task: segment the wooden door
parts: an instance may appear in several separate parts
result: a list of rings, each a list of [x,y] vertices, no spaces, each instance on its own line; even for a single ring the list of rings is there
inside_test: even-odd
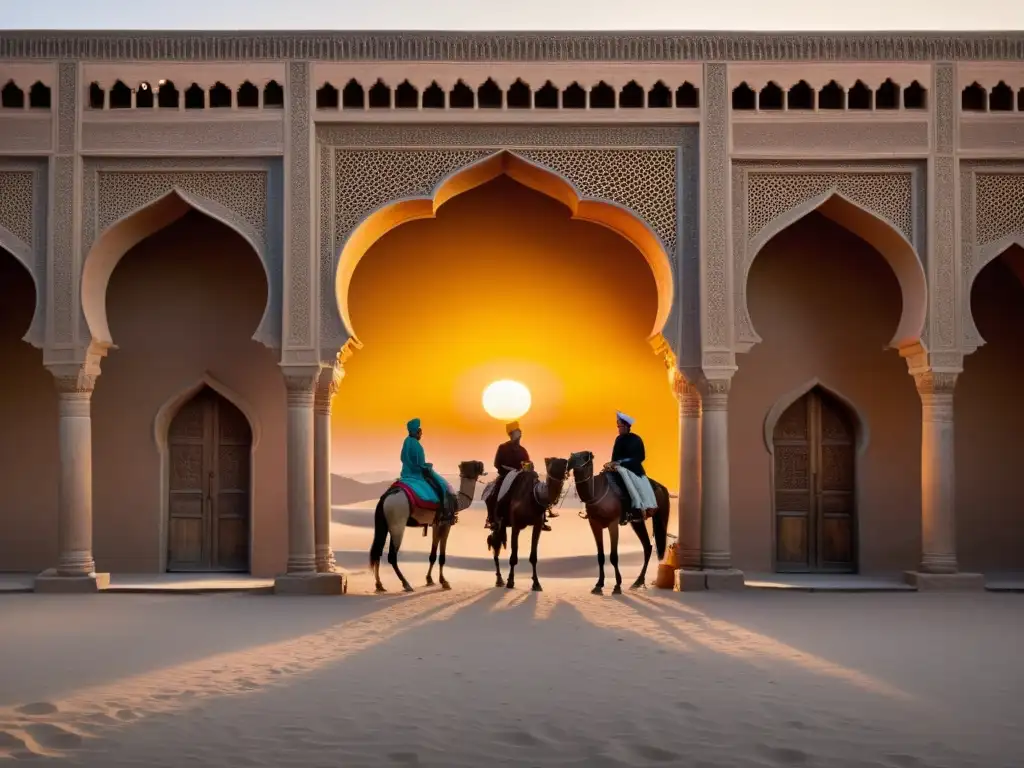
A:
[[[169,429],[169,490],[168,571],[249,571],[250,476],[251,430],[245,417],[237,408],[210,388],[205,388],[180,408]]]
[[[774,429],[775,557],[776,570],[782,572],[856,572],[855,433],[852,416],[843,405],[822,389],[816,387],[787,409]]]

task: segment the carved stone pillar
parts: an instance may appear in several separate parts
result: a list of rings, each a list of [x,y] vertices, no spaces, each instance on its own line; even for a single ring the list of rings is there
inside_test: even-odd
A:
[[[323,573],[332,572],[336,564],[330,541],[331,517],[331,424],[332,402],[344,372],[339,364],[324,369],[318,377],[314,398],[314,527],[316,570]]]
[[[345,581],[341,574],[316,572],[314,502],[315,495],[314,472],[314,394],[321,369],[317,366],[284,367],[287,403],[288,556],[286,573],[275,580],[275,591],[280,594],[339,594],[344,591]]]
[[[696,386],[677,371],[675,383],[675,392],[679,405],[680,469],[678,514],[678,536],[681,567],[685,569],[700,569],[702,565],[701,553],[702,549],[701,536],[702,525],[701,496],[701,421],[702,411],[700,394]]]
[[[922,403],[921,489],[922,493],[922,558],[919,571],[907,573],[908,580],[920,588],[983,588],[984,584],[981,574],[959,574],[956,555],[954,410],[953,401],[957,373],[926,370],[914,374],[915,381]]]
[[[732,568],[730,534],[731,521],[728,422],[728,399],[730,379],[702,379],[700,386],[702,411],[701,426],[701,444],[702,448],[701,471],[702,479],[701,490],[702,500],[701,547],[702,566],[708,573],[706,580],[707,588],[736,588],[744,585],[742,573]]]
[[[57,568],[47,570],[36,579],[35,590],[42,592],[91,592],[106,588],[109,584],[109,574],[97,574],[93,554],[91,403],[91,398],[99,370],[97,362],[81,366],[59,366],[53,370],[58,395],[59,425],[58,537],[59,541]]]

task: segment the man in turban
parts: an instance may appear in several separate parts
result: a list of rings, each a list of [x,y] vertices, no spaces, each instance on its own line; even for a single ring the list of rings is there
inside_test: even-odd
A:
[[[530,460],[529,454],[521,442],[522,434],[518,420],[506,424],[506,433],[510,439],[498,447],[494,462],[497,474],[492,490],[486,500],[488,514],[485,526],[490,528],[499,518],[497,514],[499,495],[503,506],[507,504],[507,494],[516,476]],[[546,521],[543,526],[544,530],[552,530]],[[557,517],[556,513],[550,513],[550,517]]]
[[[418,498],[425,502],[439,503],[439,517],[450,519],[454,514],[456,500],[454,489],[433,469],[433,465],[426,462],[424,450],[420,441],[423,433],[420,419],[415,418],[407,422],[408,435],[404,441],[401,452],[401,460],[402,468],[400,481],[412,489]],[[441,510],[448,514],[441,515]]]
[[[641,437],[631,431],[635,420],[621,411],[616,413],[618,434],[613,446],[611,460],[626,490],[628,503],[624,502],[620,524],[625,525],[632,521],[644,520],[644,510],[656,510],[657,504],[653,490],[644,468],[645,448]]]

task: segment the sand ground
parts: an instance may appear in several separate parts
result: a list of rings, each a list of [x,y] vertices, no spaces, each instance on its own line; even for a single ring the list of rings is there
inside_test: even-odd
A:
[[[372,596],[367,576],[355,577],[346,598],[296,598],[250,595],[166,596],[154,595],[0,595],[0,756],[59,766],[247,766],[273,768],[329,766],[760,766],[1010,767],[1024,765],[1024,666],[1020,654],[1024,623],[1022,595],[816,594],[759,591],[681,594],[654,590],[618,597],[589,595],[590,579],[546,578],[544,593],[493,589],[484,574],[452,569],[453,590]],[[424,568],[411,564],[409,577],[419,585]]]

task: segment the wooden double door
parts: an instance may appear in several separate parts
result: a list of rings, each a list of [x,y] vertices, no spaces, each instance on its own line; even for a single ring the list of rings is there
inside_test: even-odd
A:
[[[181,407],[169,428],[169,513],[167,566],[169,571],[206,571],[245,572],[249,571],[251,505],[250,486],[252,434],[248,420],[236,407],[208,386]]]
[[[816,387],[787,409],[774,427],[774,491],[775,567],[778,572],[809,572],[848,573],[857,571],[856,512],[856,432],[854,417],[845,406],[823,389]]]

